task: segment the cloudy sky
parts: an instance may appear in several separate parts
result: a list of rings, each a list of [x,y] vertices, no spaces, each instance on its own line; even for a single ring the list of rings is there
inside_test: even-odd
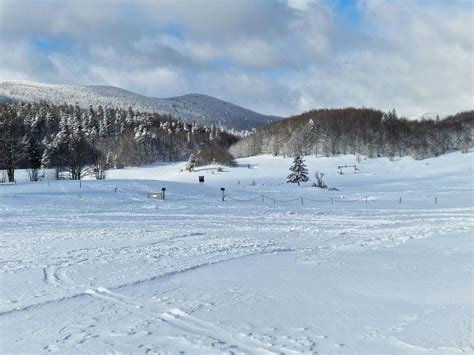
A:
[[[427,111],[445,114],[473,108],[474,24],[474,10],[471,0],[273,0],[191,0],[161,1],[83,0],[79,1],[0,0],[0,80],[28,80],[66,84],[104,84],[117,86],[149,96],[165,97],[194,92],[207,94],[242,105],[263,113],[282,115],[294,114],[314,108],[361,106],[388,109],[395,107],[400,114],[410,116]]]

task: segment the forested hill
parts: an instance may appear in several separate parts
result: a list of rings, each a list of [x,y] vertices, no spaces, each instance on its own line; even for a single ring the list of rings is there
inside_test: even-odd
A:
[[[410,120],[398,117],[394,109],[386,114],[381,111],[370,109],[344,108],[346,109],[327,109],[310,111],[303,114],[272,123],[260,129],[233,145],[230,150],[237,157],[251,156],[261,154],[286,155],[305,155],[309,154],[329,156],[339,154],[360,154],[372,157],[386,156],[390,157],[401,156],[412,156],[417,159],[422,159],[457,150],[467,152],[472,142],[472,132],[474,124],[474,111],[462,112],[444,119],[428,120]]]
[[[227,148],[233,143],[237,141],[236,137],[215,126],[208,127],[175,119],[168,115],[162,115],[155,113],[145,113],[128,109],[97,106],[85,110],[76,105],[55,105],[44,102],[38,103],[0,103],[0,170],[6,170],[10,181],[14,181],[14,170],[18,168],[27,168],[34,175],[42,167],[55,168],[59,171],[66,171],[69,178],[79,179],[86,173],[94,172],[97,178],[104,178],[107,170],[113,167],[120,168],[125,166],[138,165],[159,161],[186,160],[193,153],[199,153],[198,158],[204,164],[214,160],[223,163],[231,163],[232,159],[227,152]]]
[[[213,124],[228,130],[249,131],[263,126],[279,118],[279,117],[264,115],[250,110],[235,104],[202,94],[191,94],[168,98],[160,98],[143,96],[120,88],[109,86],[80,86],[49,84],[27,81],[6,81],[0,83],[0,101],[20,101],[33,102],[46,101],[53,104],[60,105],[65,103],[70,104],[77,104],[82,108],[88,109],[89,105],[127,109],[131,107],[135,110],[158,113],[162,115],[170,115],[175,118],[210,126]]]

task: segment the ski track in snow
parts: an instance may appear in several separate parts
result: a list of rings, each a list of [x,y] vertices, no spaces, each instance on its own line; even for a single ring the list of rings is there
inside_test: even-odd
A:
[[[174,308],[168,309],[134,301],[130,298],[102,287],[97,287],[95,290],[89,289],[72,297],[77,297],[82,294],[94,297],[102,301],[117,304],[138,315],[145,318],[153,315],[170,324],[170,325],[186,332],[215,339],[221,344],[227,344],[228,347],[233,348],[249,353],[261,354],[268,353],[279,353],[296,354],[298,352],[282,347],[278,347],[271,344],[266,344],[256,339],[250,338],[244,334],[235,334],[229,332],[217,325],[192,316],[178,308]],[[44,279],[46,283],[56,287],[69,287],[74,286],[64,273],[58,274],[57,269],[53,266],[44,267]],[[189,269],[190,270],[204,265],[198,265]],[[174,273],[185,272],[189,270],[182,270]],[[162,277],[169,276],[164,274]],[[63,299],[56,301],[63,301]]]
[[[231,333],[216,324],[199,319],[188,314],[179,308],[161,309],[155,306],[135,302],[120,294],[111,291],[105,288],[98,288],[95,290],[87,290],[85,293],[106,302],[110,302],[118,304],[142,316],[148,316],[150,313],[155,315],[172,326],[180,329],[186,332],[215,339],[222,344],[228,344],[228,346],[249,353],[281,353],[296,354],[298,352],[282,347],[278,347],[271,344],[266,344],[255,339],[250,338],[243,334],[237,334]]]
[[[208,275],[217,270],[215,276],[220,278],[220,271],[256,264],[258,269],[248,266],[250,272],[260,272],[258,262],[267,258],[311,271],[328,270],[335,273],[345,271],[344,264],[355,255],[366,256],[420,243],[430,248],[432,255],[443,257],[445,262],[458,262],[458,257],[468,255],[465,243],[457,246],[457,239],[474,233],[472,204],[453,207],[436,206],[395,208],[393,204],[361,204],[355,207],[320,205],[274,205],[257,201],[245,205],[229,202],[219,203],[219,195],[202,190],[192,196],[186,191],[176,193],[176,200],[152,201],[144,199],[146,192],[157,187],[148,182],[130,181],[122,184],[118,193],[113,193],[116,182],[86,183],[82,191],[70,182],[58,181],[34,191],[22,191],[22,185],[16,187],[15,195],[6,195],[0,202],[0,215],[3,227],[0,231],[0,273],[1,277],[0,318],[5,322],[2,330],[26,319],[49,319],[42,324],[33,323],[12,341],[2,339],[8,351],[81,353],[94,352],[156,353],[180,351],[194,353],[349,353],[362,350],[353,346],[356,340],[373,346],[374,352],[384,352],[388,343],[391,353],[418,353],[443,354],[473,351],[472,320],[460,318],[474,310],[460,301],[449,305],[435,298],[421,309],[401,297],[398,301],[405,306],[402,313],[390,301],[383,305],[388,320],[379,319],[376,327],[361,327],[358,339],[338,339],[339,330],[330,331],[332,324],[320,310],[309,327],[303,320],[290,319],[282,325],[239,322],[238,316],[250,307],[266,315],[265,303],[275,302],[273,307],[289,302],[280,293],[259,293],[243,282],[238,287],[222,278],[221,289],[203,291],[188,282],[198,275]],[[324,298],[325,289],[316,290],[309,305],[321,304],[323,308],[334,308],[331,318],[338,319],[348,314],[347,308],[362,295],[377,301],[387,296],[380,290],[372,291],[350,285],[351,298],[340,301]],[[413,262],[423,256],[417,254],[407,261],[383,259],[381,275],[394,269],[411,277],[420,266]],[[449,334],[438,333],[426,326],[435,323],[444,318],[453,325]],[[457,272],[472,272],[472,264],[455,264]],[[235,312],[234,320],[221,319],[226,312]],[[430,240],[447,241],[445,246],[433,245]],[[434,332],[418,337],[419,328]],[[362,304],[360,313],[371,310]],[[411,257],[411,248],[402,250]],[[459,194],[467,194],[466,189],[460,189]],[[455,281],[450,287],[461,287]],[[335,286],[325,283],[327,290]]]
[[[298,262],[319,264],[338,252],[366,248],[388,248],[414,239],[427,238],[432,234],[457,233],[473,230],[469,222],[472,212],[469,208],[454,211],[419,212],[415,215],[403,212],[393,217],[378,211],[379,215],[369,219],[360,214],[348,215],[342,222],[339,216],[330,215],[319,215],[316,221],[308,221],[307,215],[298,215],[277,223],[262,223],[258,230],[268,235],[279,235],[283,230],[302,236],[324,231],[324,238],[316,240],[316,244],[303,247],[284,247],[285,242],[280,240],[262,241],[250,238],[238,239],[240,243],[230,242],[226,248],[222,246],[226,239],[217,236],[218,243],[212,244],[210,250],[200,250],[199,263],[194,260],[174,262],[172,267],[160,273],[147,274],[142,266],[132,263],[124,269],[110,271],[107,275],[106,286],[100,286],[102,280],[78,284],[73,281],[78,267],[91,267],[87,273],[91,274],[102,265],[122,263],[127,260],[157,260],[168,255],[183,255],[206,244],[203,239],[216,240],[206,232],[183,234],[168,232],[166,237],[148,242],[134,241],[134,244],[117,247],[101,246],[67,250],[66,255],[55,249],[33,255],[23,248],[14,247],[21,254],[14,256],[23,261],[30,256],[29,265],[9,263],[3,265],[3,270],[11,273],[31,267],[39,267],[43,260],[59,260],[59,262],[42,266],[44,283],[48,286],[43,292],[12,304],[11,308],[1,311],[0,316],[82,297],[90,296],[100,301],[116,304],[143,318],[156,317],[184,332],[216,340],[220,351],[238,351],[248,353],[299,353],[293,349],[262,342],[254,337],[228,331],[217,325],[189,315],[180,308],[166,308],[135,301],[115,291],[132,286],[161,279],[199,268],[244,257],[283,252],[292,252]],[[215,221],[201,221],[202,225],[224,227],[211,216],[199,216],[204,219],[211,218]],[[279,220],[285,215],[276,214],[263,218],[268,221]],[[133,231],[121,231],[120,236],[132,237]],[[153,233],[153,228],[138,230],[139,234]],[[113,233],[96,233],[99,240]],[[28,241],[41,243],[44,238],[39,236]],[[94,233],[88,233],[86,238],[91,238]],[[58,349],[62,348],[61,344],[56,344]],[[20,245],[25,243],[18,239]]]

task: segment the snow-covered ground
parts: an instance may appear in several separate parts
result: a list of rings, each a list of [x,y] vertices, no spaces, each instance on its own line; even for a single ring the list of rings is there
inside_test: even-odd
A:
[[[327,184],[339,191],[323,191],[306,184],[300,187],[284,183],[292,159],[263,156],[239,160],[239,168],[225,168],[221,173],[210,165],[192,173],[180,171],[185,164],[163,164],[112,171],[106,181],[84,180],[81,188],[76,181],[25,182],[20,171],[17,186],[0,185],[0,342],[1,353],[136,353],[207,353],[436,354],[474,353],[473,328],[473,154],[455,153],[419,162],[408,158],[363,160],[360,165],[353,156],[329,158],[305,158],[312,176],[316,170],[326,173]],[[166,201],[147,199],[146,193],[160,190],[166,186]],[[337,166],[356,164],[361,170],[338,176]],[[220,187],[225,187],[227,196],[222,203]],[[200,186],[197,176],[204,175],[207,182]]]

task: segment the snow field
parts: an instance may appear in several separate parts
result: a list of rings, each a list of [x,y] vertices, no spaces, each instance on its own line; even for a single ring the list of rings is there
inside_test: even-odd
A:
[[[328,185],[340,191],[323,191],[306,185],[299,188],[285,183],[291,159],[264,156],[239,160],[240,168],[225,168],[221,174],[211,165],[193,173],[179,171],[185,164],[164,164],[112,171],[107,181],[84,180],[81,189],[76,181],[25,182],[20,173],[17,186],[0,186],[0,320],[0,348],[3,353],[180,353],[251,353],[394,354],[407,353],[452,354],[473,352],[472,323],[473,198],[472,189],[472,154],[454,154],[424,161],[379,159],[362,161],[360,174],[337,176],[337,165],[353,164],[355,157],[305,158],[312,178],[315,168],[325,173]],[[275,203],[259,199],[249,202],[221,201],[220,186],[232,197],[246,199],[262,194],[283,200],[296,196],[348,200],[368,196],[371,202],[341,203]],[[166,201],[146,199],[146,193],[158,190],[167,187]],[[197,175],[206,175],[206,184],[197,184]]]

